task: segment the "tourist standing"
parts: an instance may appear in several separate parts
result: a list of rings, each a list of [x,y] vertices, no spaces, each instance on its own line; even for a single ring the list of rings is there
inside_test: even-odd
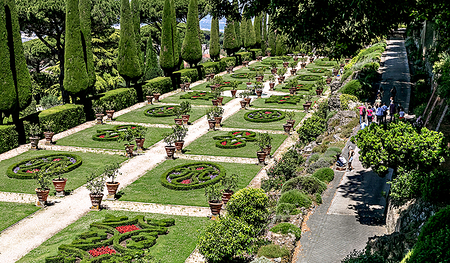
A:
[[[396,96],[397,91],[395,86],[394,85],[390,91],[391,99],[392,100],[394,101]]]
[[[378,106],[375,111],[376,117],[377,118],[376,121],[379,125],[380,124],[382,123],[383,115],[384,115],[383,108],[378,104],[376,105]]]
[[[399,116],[400,121],[402,119],[404,119],[405,115],[404,109],[399,102],[398,106]]]
[[[386,103],[383,102],[382,106],[381,106],[383,109],[383,122],[386,123],[386,118],[388,110],[388,106],[387,108]]]
[[[372,122],[373,114],[374,112],[371,106],[369,104],[368,110],[367,108],[367,112],[368,126],[369,124],[369,127]]]
[[[396,112],[396,107],[392,99],[389,107],[390,121],[391,123],[392,121],[394,116]]]
[[[362,105],[358,107],[360,116],[360,122],[359,122],[360,124],[364,122],[365,122],[366,108],[364,105]]]

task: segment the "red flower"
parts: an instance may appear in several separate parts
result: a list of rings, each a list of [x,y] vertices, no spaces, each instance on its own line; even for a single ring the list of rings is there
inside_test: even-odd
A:
[[[108,247],[105,247],[103,246],[98,248],[90,250],[89,249],[89,253],[92,257],[96,257],[105,254],[116,254],[116,252],[115,250]]]
[[[114,138],[118,137],[118,135],[117,135],[112,138]]]
[[[104,135],[100,135],[99,138],[104,138],[106,136]]]
[[[200,168],[196,168],[196,170],[203,170],[205,168],[203,167],[198,167]]]
[[[116,227],[116,231],[117,229],[120,233],[124,233],[129,232],[136,230],[140,230],[139,229],[137,226],[133,225],[123,225],[125,226],[120,226]]]
[[[242,132],[235,132],[233,133],[231,134],[233,135],[240,134]]]
[[[283,102],[287,100],[281,100],[278,102]]]
[[[266,111],[265,114],[271,114],[273,112]]]
[[[245,135],[248,136],[252,134],[250,132],[246,132]]]
[[[184,180],[180,183],[183,184],[190,184],[191,183],[189,179],[185,179],[187,180]]]
[[[237,145],[243,144],[240,142],[236,142],[238,143],[232,144],[236,146]]]
[[[175,108],[173,107],[168,107],[170,108],[166,108],[169,110]]]
[[[206,95],[206,93],[200,93],[200,95]]]
[[[131,129],[135,129],[137,127],[131,127]]]
[[[156,114],[163,114],[163,112],[159,112]]]
[[[55,162],[62,160],[59,158],[57,158],[52,160]]]
[[[225,141],[221,142],[222,145],[224,146],[228,143]]]
[[[198,98],[200,96],[194,96],[191,98]]]

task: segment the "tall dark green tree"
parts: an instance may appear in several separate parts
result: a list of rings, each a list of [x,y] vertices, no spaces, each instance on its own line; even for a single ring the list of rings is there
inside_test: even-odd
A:
[[[234,29],[234,22],[230,20],[227,20],[226,25],[224,29],[224,42],[223,44],[224,48],[229,56],[233,54],[235,52],[236,48],[238,45],[236,41],[236,33]],[[236,24],[238,23],[237,21]]]
[[[197,0],[190,0],[189,8],[188,12],[185,37],[182,46],[181,55],[183,60],[187,62],[192,66],[196,64],[201,61],[202,57],[202,49],[199,37],[199,28],[198,11],[198,7]]]
[[[19,117],[19,111],[26,108],[29,104],[31,99],[31,78],[26,63],[20,32],[19,23],[14,0],[0,0],[0,89],[0,111],[11,113],[19,136],[19,143],[25,143],[25,134],[23,124]]]
[[[143,79],[144,81],[152,79],[163,75],[162,69],[160,68],[158,60],[157,55],[153,46],[152,39],[150,36],[147,41],[146,51],[145,64],[144,74]]]
[[[177,32],[174,4],[173,0],[165,0],[163,12],[162,23],[161,43],[160,56],[160,65],[164,72],[167,77],[178,67],[180,61],[179,56],[180,52],[178,30]]]
[[[255,28],[253,24],[251,19],[248,19],[248,26],[250,38],[250,42],[249,43],[251,48],[254,47],[256,43],[256,39]]]
[[[92,46],[91,17],[92,4],[91,0],[79,0],[80,25],[81,29],[81,38],[82,44],[85,63],[89,82],[88,83],[88,87],[90,88],[94,87],[96,81],[96,77],[94,67]]]
[[[239,21],[235,21],[234,24],[235,33],[236,39],[236,47],[239,51],[242,46],[243,48],[243,40],[241,36],[241,23]]]
[[[138,0],[131,0],[131,10],[133,23],[134,33],[135,33],[136,45],[140,56],[141,45],[140,26],[140,1]]]
[[[287,53],[287,47],[284,35],[278,34],[276,38],[276,50],[275,54],[278,56],[286,55]]]
[[[261,15],[259,15],[255,17],[254,22],[255,41],[256,48],[260,48],[262,39],[261,33],[262,35],[261,28]]]
[[[211,29],[210,48],[210,55],[211,59],[216,60],[219,58],[220,54],[219,34],[219,21],[217,18],[213,17],[211,23]]]
[[[130,81],[136,81],[142,76],[142,72],[141,65],[136,44],[136,39],[134,30],[134,26],[132,16],[129,0],[121,0],[120,36],[117,65],[119,73],[124,79],[126,82],[126,86],[130,87]]]
[[[269,16],[268,21],[268,45],[270,49],[271,47],[271,53],[274,54],[276,53],[276,29],[272,23],[272,16]]]
[[[261,48],[263,53],[265,54],[267,47],[267,39],[268,41],[267,32],[267,14],[264,12],[263,11],[262,18],[262,22],[261,27],[262,25],[262,35]]]
[[[249,32],[247,28],[248,26],[248,22],[247,24],[248,19],[244,18],[241,20],[240,29],[240,33],[242,43],[242,47],[246,48],[248,47],[249,39]]]

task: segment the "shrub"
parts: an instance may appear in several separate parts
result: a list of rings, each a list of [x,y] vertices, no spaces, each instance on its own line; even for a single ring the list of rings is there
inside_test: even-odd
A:
[[[116,111],[127,108],[137,103],[137,97],[136,90],[132,88],[121,88],[113,90],[103,93],[105,95],[99,99],[99,103],[102,105],[112,102],[115,104],[115,109]]]
[[[317,170],[316,170],[312,176],[317,178],[322,181],[326,183],[328,183],[334,179],[334,173],[333,169],[332,169],[328,167],[324,168],[321,168]]]
[[[325,131],[326,125],[325,120],[317,116],[313,115],[313,116],[304,121],[303,125],[299,128],[298,129],[297,131],[299,135],[299,140],[303,142],[304,143],[308,143],[315,140],[317,136],[321,134]]]
[[[376,254],[372,254],[368,252],[362,251],[358,251],[354,250],[354,251],[345,257],[341,262],[344,263],[384,263],[385,261],[382,257]]]
[[[333,162],[335,158],[331,158],[323,157],[316,161],[316,162],[312,164],[307,168],[307,172],[311,174],[314,173],[317,169],[326,167],[330,167]]]
[[[320,194],[324,191],[326,190],[327,186],[324,182],[320,181],[318,178],[310,176],[299,176],[286,181],[281,190],[281,193],[284,193],[294,189],[310,194],[316,194],[316,193]]]
[[[203,76],[199,76],[197,68],[187,68],[189,69],[184,69],[173,72],[173,74],[179,74],[180,76],[180,78],[186,76],[190,78],[192,83],[193,82],[200,80],[202,77]]]
[[[2,153],[10,150],[16,147],[18,147],[18,134],[16,130],[15,131],[15,126],[11,125],[0,125],[0,153]]]
[[[278,203],[276,209],[276,215],[288,215],[295,214],[296,208],[297,207],[293,204],[287,203]]]
[[[293,204],[298,207],[303,207],[308,208],[310,207],[312,203],[310,197],[304,193],[303,193],[296,189],[293,189],[282,194],[279,200],[279,203],[286,203]]]
[[[280,245],[271,244],[269,245],[263,246],[259,249],[257,254],[259,257],[264,256],[268,258],[276,258],[288,256],[290,255],[290,251],[287,248],[283,247],[278,246]]]
[[[57,96],[56,96],[52,94],[48,94],[50,95],[43,96],[40,101],[40,105],[45,109],[47,109],[49,108],[57,105],[61,103],[60,102]]]
[[[270,229],[270,231],[275,233],[286,234],[290,233],[294,234],[297,240],[300,239],[301,235],[301,229],[298,227],[290,223],[284,222],[282,222]]]
[[[350,95],[357,96],[361,93],[362,87],[362,86],[359,80],[352,80],[347,83],[347,84],[342,87],[341,86],[340,92],[344,94],[348,94]]]
[[[252,61],[252,53],[250,52],[238,52],[240,53],[236,53],[236,55],[240,55],[241,57],[241,61]]]
[[[254,260],[249,263],[272,263],[272,261],[263,256],[258,258],[257,258]]]
[[[379,63],[375,62],[371,62],[364,64],[363,68],[365,68],[373,71],[377,71],[379,69],[380,65]]]
[[[320,154],[312,154],[309,159],[309,163],[313,163],[317,161],[320,157]]]
[[[148,94],[157,93],[165,93],[171,91],[173,88],[172,81],[170,77],[159,77],[146,81],[146,84],[143,85],[144,95]]]
[[[225,70],[226,64],[223,60],[216,62],[206,62],[200,65],[203,66],[202,72],[207,70],[205,69],[212,68],[214,69],[214,73],[219,73]]]
[[[227,211],[229,216],[237,217],[251,225],[258,227],[260,227],[265,224],[269,213],[267,206],[268,206],[268,198],[262,189],[248,188],[244,188],[235,193],[230,199],[227,204]]]
[[[230,217],[225,217],[211,222],[206,228],[203,234],[199,236],[197,245],[200,253],[210,262],[230,262],[233,257],[244,253],[255,239],[253,238],[254,230],[250,225],[238,218]]]
[[[356,102],[360,100],[355,96],[347,94],[341,94],[339,98],[340,100],[341,110],[349,110],[348,102],[351,101],[352,101]]]
[[[38,118],[39,116],[39,122],[42,123],[46,121],[53,121],[54,125],[53,126],[53,132],[56,134],[74,127],[80,125],[86,121],[84,111],[82,105],[68,104],[64,104],[66,105],[57,106],[43,111],[39,113]]]
[[[352,74],[353,76],[353,71],[351,70],[346,70],[342,76],[341,81],[341,83],[348,79]]]
[[[225,57],[221,59],[220,62],[225,64],[226,66],[227,64],[227,62],[230,61],[234,61],[235,64],[233,65],[237,66],[238,65],[236,57]]]

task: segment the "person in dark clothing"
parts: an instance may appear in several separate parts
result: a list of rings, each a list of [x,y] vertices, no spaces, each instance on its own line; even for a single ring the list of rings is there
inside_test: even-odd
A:
[[[396,94],[397,90],[396,92],[396,88],[394,85],[390,91],[391,96],[392,100],[395,100]]]
[[[396,114],[396,107],[394,102],[392,100],[389,106],[390,119],[391,123],[394,117],[395,112]]]

